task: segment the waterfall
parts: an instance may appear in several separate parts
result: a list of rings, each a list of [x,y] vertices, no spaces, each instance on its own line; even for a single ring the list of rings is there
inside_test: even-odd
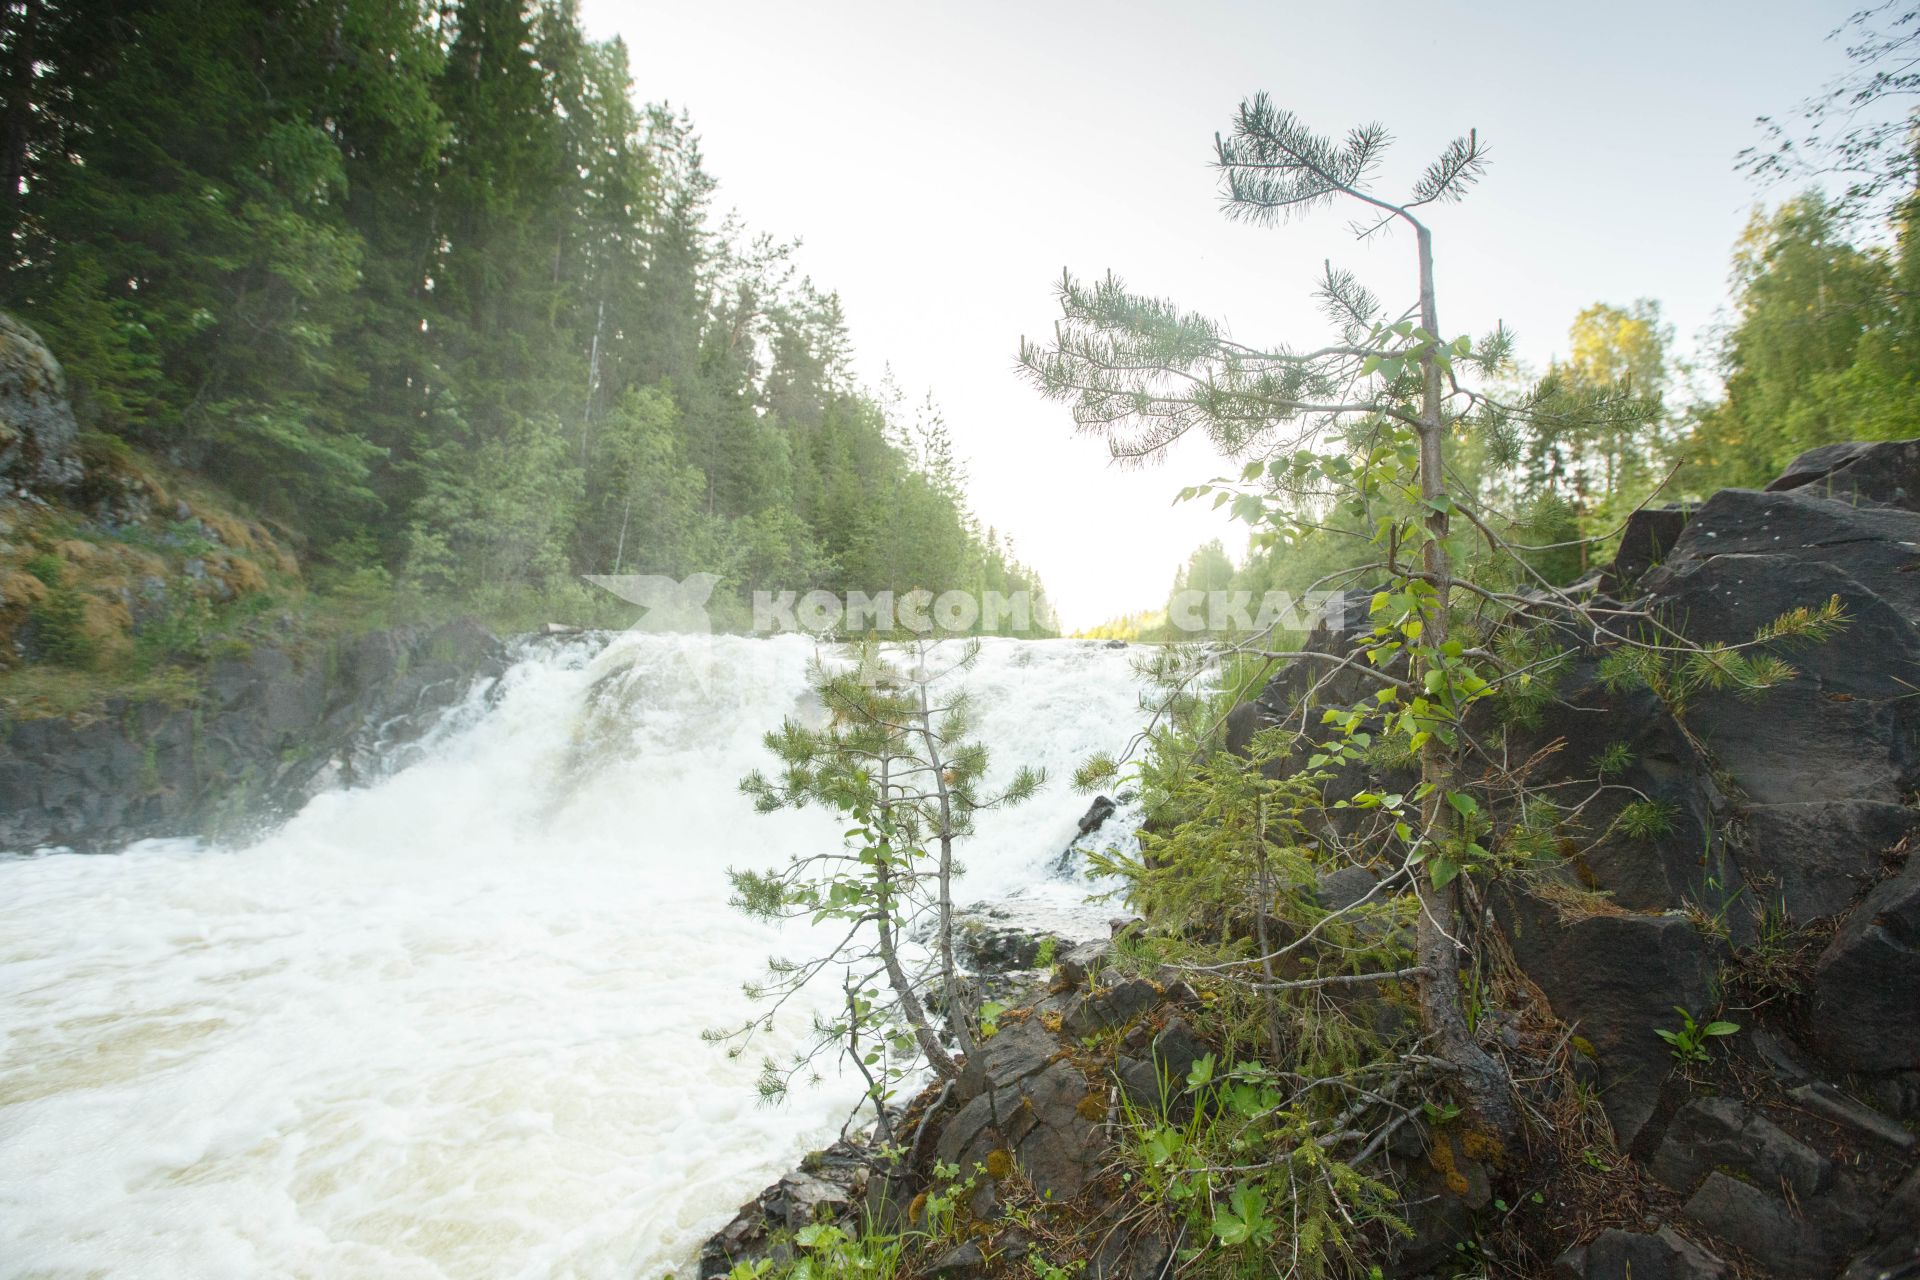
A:
[[[801,954],[805,935],[755,923],[728,908],[724,871],[834,844],[841,824],[823,813],[755,815],[736,789],[741,774],[770,762],[760,736],[786,716],[810,715],[806,638],[620,636],[539,646],[447,722],[417,761],[373,786],[321,795],[281,829],[243,849],[180,840],[143,842],[116,856],[52,855],[0,863],[0,1275],[23,1276],[430,1278],[684,1276],[699,1242],[763,1185],[835,1135],[859,1091],[856,1077],[828,1078],[767,1109],[753,1089],[760,1055],[798,1044],[804,1008],[739,1060],[700,1039],[702,1029],[739,1024],[753,1009],[740,990],[772,953]],[[1065,785],[1074,766],[1096,749],[1119,750],[1143,720],[1128,654],[1090,642],[989,640],[965,681],[998,774],[1025,762],[1049,770],[1048,787],[1024,808],[985,816],[965,852],[964,896],[1076,893],[1050,877],[1087,801]]]

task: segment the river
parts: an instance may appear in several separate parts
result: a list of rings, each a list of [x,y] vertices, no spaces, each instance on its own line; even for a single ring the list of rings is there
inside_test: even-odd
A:
[[[759,1052],[792,1048],[804,1015],[737,1061],[700,1039],[702,1029],[738,1024],[752,1009],[741,991],[771,953],[803,951],[806,937],[754,923],[727,907],[726,866],[766,865],[837,840],[840,824],[820,813],[756,816],[736,788],[742,773],[770,761],[759,739],[784,716],[809,714],[806,638],[620,636],[532,646],[495,688],[477,691],[413,763],[374,785],[320,795],[287,824],[244,848],[149,840],[114,856],[46,855],[0,862],[0,1275],[15,1277],[365,1277],[383,1280],[690,1275],[691,1254],[748,1197],[837,1130],[858,1090],[853,1078],[829,1078],[770,1109],[753,1088]],[[1088,642],[988,640],[966,683],[998,773],[1024,762],[1048,769],[1049,786],[1026,807],[985,817],[966,852],[965,896],[1074,895],[1050,870],[1087,803],[1065,781],[1092,750],[1120,748],[1143,719],[1128,653]]]

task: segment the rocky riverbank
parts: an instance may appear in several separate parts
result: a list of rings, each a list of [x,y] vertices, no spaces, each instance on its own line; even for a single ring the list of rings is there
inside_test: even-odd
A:
[[[1614,742],[1611,810],[1586,816],[1600,834],[1551,871],[1488,886],[1481,929],[1497,929],[1528,995],[1479,1019],[1481,1044],[1505,1060],[1528,1116],[1526,1150],[1497,1150],[1437,1109],[1381,1097],[1355,1102],[1356,1128],[1380,1135],[1350,1159],[1393,1190],[1406,1230],[1368,1232],[1369,1261],[1387,1278],[1450,1274],[1484,1254],[1556,1280],[1902,1280],[1920,1275],[1920,868],[1910,855],[1920,817],[1920,441],[1814,450],[1764,491],[1726,490],[1697,507],[1642,511],[1629,524],[1616,565],[1576,590],[1673,619],[1695,643],[1742,643],[1783,613],[1839,597],[1848,622],[1836,636],[1793,653],[1797,678],[1757,699],[1708,686],[1680,707],[1607,677],[1594,637],[1573,637],[1570,663],[1538,720],[1512,741],[1513,758],[1541,761],[1539,783],[1575,775]],[[817,1220],[921,1230],[902,1264],[906,1276],[1016,1276],[1081,1265],[1088,1280],[1143,1280],[1172,1274],[1185,1241],[1149,1185],[1145,1130],[1223,1105],[1214,1075],[1225,1049],[1204,1036],[1207,984],[1177,969],[1143,970],[1111,941],[1059,951],[1042,984],[1028,983],[958,1081],[915,1099],[898,1126],[898,1160],[850,1142],[822,1155],[751,1204],[702,1254],[701,1277],[724,1276],[738,1261],[790,1255],[794,1233]],[[1230,747],[1293,711],[1321,670],[1288,669],[1233,718]],[[1698,1061],[1680,1061],[1657,1031],[1725,1006],[1738,1009],[1737,1028]],[[1402,894],[1358,866],[1324,866],[1316,891],[1326,909]],[[1359,998],[1379,1025],[1408,1017],[1407,997],[1388,983]],[[1636,797],[1666,820],[1622,827],[1615,811]],[[990,953],[1018,965],[1043,944],[999,937]],[[1339,653],[1347,640],[1329,627],[1308,644]]]
[[[104,852],[144,837],[205,834],[231,837],[286,816],[323,788],[359,781],[405,760],[405,751],[481,681],[505,670],[506,650],[487,630],[468,622],[316,635],[290,618],[241,627],[281,597],[299,594],[300,567],[284,537],[223,505],[217,494],[106,437],[87,437],[78,427],[59,362],[32,330],[0,314],[0,673],[13,680],[0,702],[0,851],[27,852],[48,847]],[[38,680],[67,695],[72,705],[20,696],[19,682]]]
[[[497,677],[508,665],[505,645],[474,623],[383,630],[322,647],[259,647],[211,661],[195,699],[110,697],[99,711],[76,717],[45,717],[0,724],[0,850],[24,852],[51,846],[91,852],[111,851],[140,838],[180,835],[238,836],[288,816],[322,789],[362,782],[407,762],[407,751],[481,683]]]

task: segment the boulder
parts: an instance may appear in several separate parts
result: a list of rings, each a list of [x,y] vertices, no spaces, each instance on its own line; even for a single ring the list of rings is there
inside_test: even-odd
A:
[[[1832,1175],[1832,1163],[1735,1099],[1723,1097],[1696,1098],[1681,1109],[1670,1123],[1649,1166],[1654,1176],[1680,1194],[1689,1194],[1710,1171],[1729,1168],[1746,1176],[1754,1185],[1772,1190],[1787,1189],[1798,1199],[1810,1198],[1824,1188]]]
[[[1830,1273],[1839,1260],[1834,1249],[1820,1232],[1775,1195],[1718,1171],[1711,1173],[1685,1205],[1683,1214],[1703,1229],[1765,1262],[1774,1273],[1782,1276],[1811,1277]]]
[[[1668,1046],[1654,1034],[1655,1028],[1677,1026],[1676,1005],[1701,1016],[1712,1007],[1720,949],[1682,915],[1600,914],[1564,921],[1535,905],[1523,905],[1510,916],[1509,931],[1518,959],[1560,1017],[1590,1044],[1601,1090],[1600,1101],[1623,1145],[1632,1143],[1652,1116],[1673,1065]]]
[[[1078,835],[1083,837],[1092,833],[1102,826],[1118,807],[1113,799],[1104,795],[1098,795],[1092,802],[1078,824]]]
[[[954,1093],[961,1107],[942,1129],[936,1147],[939,1158],[969,1171],[998,1151],[1013,1156],[1042,1195],[1061,1201],[1074,1198],[1096,1177],[1109,1148],[1102,1126],[1106,1113],[1105,1093],[1060,1053],[1061,1046],[1037,1019],[1028,1019],[1004,1027],[966,1064]]]
[[[53,493],[73,488],[83,476],[77,449],[77,428],[61,366],[36,332],[10,316],[0,312],[0,485],[40,493]]]
[[[1668,1227],[1649,1234],[1614,1228],[1607,1228],[1586,1245],[1568,1250],[1555,1264],[1555,1276],[1571,1280],[1718,1280],[1729,1274],[1725,1263]]]
[[[1902,872],[1877,887],[1850,916],[1816,963],[1810,1019],[1814,1034],[1811,1041],[1822,1055],[1845,1070],[1872,1073],[1920,1070],[1920,950],[1920,860],[1914,860]]]
[[[1378,878],[1365,868],[1357,865],[1349,865],[1323,872],[1317,879],[1314,896],[1317,904],[1327,911],[1341,911],[1369,898],[1379,884]]]
[[[1616,590],[1630,585],[1659,564],[1679,539],[1698,504],[1677,504],[1660,507],[1644,507],[1631,514],[1622,530],[1621,541],[1609,574],[1609,585]]]
[[[1908,510],[1920,509],[1920,439],[1877,443],[1850,442],[1820,447],[1799,455],[1766,489],[1770,492],[1800,491],[1840,500],[1867,501],[1895,506]]]

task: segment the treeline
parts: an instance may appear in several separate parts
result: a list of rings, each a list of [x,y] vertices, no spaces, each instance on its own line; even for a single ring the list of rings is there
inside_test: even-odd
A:
[[[624,45],[585,38],[572,0],[109,0],[14,0],[4,6],[4,306],[37,327],[66,365],[84,423],[216,481],[296,539],[321,577],[373,578],[482,605],[585,599],[579,573],[719,573],[730,589],[1039,589],[1001,541],[967,514],[947,432],[935,412],[908,415],[854,386],[838,299],[794,278],[787,247],[714,219],[714,186],[687,118],[637,103]]]
[[[1726,323],[1708,334],[1706,369],[1689,370],[1676,357],[1674,332],[1653,300],[1589,306],[1570,325],[1565,352],[1539,377],[1516,366],[1509,380],[1514,397],[1560,410],[1461,440],[1452,470],[1455,489],[1509,514],[1520,543],[1550,548],[1527,556],[1533,568],[1556,582],[1570,582],[1610,557],[1621,521],[1643,502],[1701,501],[1723,487],[1762,487],[1802,452],[1827,443],[1920,438],[1920,191],[1899,204],[1882,227],[1815,190],[1754,214],[1734,250],[1734,303]],[[1196,550],[1176,575],[1168,597],[1183,591],[1301,592],[1330,574],[1377,558],[1369,523],[1329,509],[1324,535],[1282,545],[1257,545],[1237,564],[1216,540]],[[1112,620],[1084,634],[1132,639],[1180,639],[1164,608]]]

